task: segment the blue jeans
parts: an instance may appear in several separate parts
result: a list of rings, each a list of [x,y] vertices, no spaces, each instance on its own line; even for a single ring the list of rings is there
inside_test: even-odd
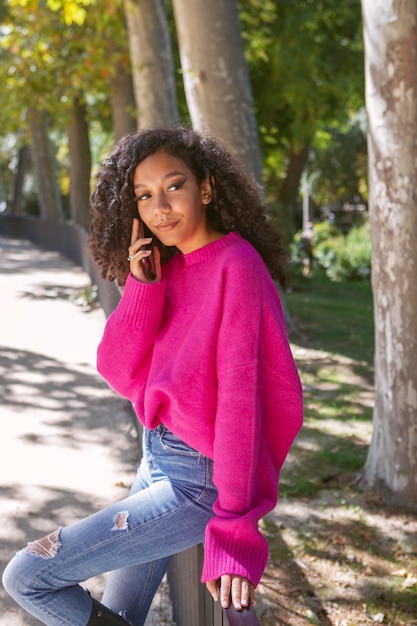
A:
[[[213,515],[212,508],[217,493],[212,481],[212,461],[188,446],[161,425],[155,430],[143,432],[143,458],[128,497],[72,525],[56,530],[45,538],[31,543],[14,557],[3,574],[3,583],[6,590],[24,609],[44,623],[51,626],[87,626],[91,612],[92,601],[88,593],[79,583],[104,572],[110,572],[102,602],[112,610],[123,615],[133,626],[143,626],[154,595],[173,555],[203,541],[206,524]]]

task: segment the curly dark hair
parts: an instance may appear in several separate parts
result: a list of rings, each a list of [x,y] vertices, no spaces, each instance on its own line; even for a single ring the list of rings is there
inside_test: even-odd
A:
[[[126,255],[130,242],[132,219],[138,217],[137,204],[134,198],[133,177],[137,165],[149,156],[161,150],[182,160],[193,173],[199,183],[208,178],[212,184],[213,198],[207,208],[207,222],[214,229],[225,234],[236,230],[258,250],[273,277],[284,287],[286,282],[284,268],[285,252],[281,232],[276,223],[267,214],[260,187],[246,170],[217,139],[182,126],[145,130],[124,136],[113,148],[98,174],[96,186],[91,198],[91,208],[92,216],[88,241],[89,249],[95,264],[100,268],[102,277],[117,281],[120,285],[124,285],[129,271]],[[155,237],[154,242],[160,247],[162,263],[176,253],[178,249],[163,246]]]

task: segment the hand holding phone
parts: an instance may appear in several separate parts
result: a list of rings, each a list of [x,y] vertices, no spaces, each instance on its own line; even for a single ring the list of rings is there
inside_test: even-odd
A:
[[[152,243],[152,234],[148,231],[140,218],[134,218],[132,223],[131,242],[128,259],[130,262],[130,268],[131,272],[136,279],[144,282],[153,281],[160,277],[160,269],[159,254],[155,255],[158,250],[153,248]]]
[[[140,262],[144,271],[146,275],[150,280],[156,280],[155,262],[153,250],[152,242],[141,247],[143,248],[141,249],[150,250],[151,254],[140,259]],[[142,220],[139,218],[139,237],[143,239],[144,238],[149,238],[150,233],[145,233],[145,226]]]

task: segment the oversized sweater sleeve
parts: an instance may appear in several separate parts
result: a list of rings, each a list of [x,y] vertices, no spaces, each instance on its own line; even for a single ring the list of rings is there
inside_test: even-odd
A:
[[[218,490],[218,497],[214,506],[215,515],[206,526],[205,553],[202,577],[203,581],[216,579],[223,574],[234,574],[247,577],[256,587],[265,568],[268,555],[268,544],[258,529],[258,522],[277,502],[279,473],[291,445],[302,423],[302,394],[300,382],[288,342],[282,310],[277,290],[261,260],[256,257],[230,264],[225,277],[222,320],[218,341],[218,385],[214,448],[214,481]]]
[[[155,283],[147,284],[142,283],[129,274],[120,302],[107,321],[102,339],[98,347],[97,360],[97,368],[99,372],[112,388],[121,395],[133,401],[137,401],[140,394],[140,382],[146,380],[150,365],[154,340],[162,320],[166,286],[164,280]]]

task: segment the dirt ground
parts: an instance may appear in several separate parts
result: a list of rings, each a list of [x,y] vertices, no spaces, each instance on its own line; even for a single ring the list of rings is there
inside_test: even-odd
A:
[[[318,499],[291,503],[281,502],[275,513],[268,517],[265,525],[271,548],[271,556],[259,590],[258,615],[263,626],[281,625],[298,626],[317,624],[324,626],[364,626],[374,623],[407,626],[417,624],[416,579],[416,555],[417,521],[415,517],[388,510],[370,497],[345,487],[325,490]]]
[[[317,623],[322,626],[367,626],[378,623],[394,626],[417,626],[417,516],[390,508],[380,499],[371,493],[360,490],[360,472],[334,473],[330,470],[318,493],[312,498],[282,498],[273,513],[264,520],[264,531],[270,543],[270,559],[259,589],[257,610],[262,626],[304,626]],[[372,406],[373,390],[368,377],[364,378],[352,373],[347,359],[312,350],[295,348],[302,379],[315,382],[320,388],[313,370],[324,366],[340,374],[345,388],[349,382],[357,388],[356,402],[363,406]],[[354,431],[358,428],[354,421],[350,424],[337,422],[334,428],[341,428],[340,435],[350,437],[353,431],[358,440],[369,443],[371,428],[361,422],[360,433]],[[314,439],[302,435],[299,448],[314,445]],[[288,461],[290,473],[295,458],[298,454],[297,441]],[[315,399],[307,392],[306,415]],[[319,393],[333,393],[335,385],[330,389],[317,388]],[[323,420],[323,428],[329,429],[331,420]]]

